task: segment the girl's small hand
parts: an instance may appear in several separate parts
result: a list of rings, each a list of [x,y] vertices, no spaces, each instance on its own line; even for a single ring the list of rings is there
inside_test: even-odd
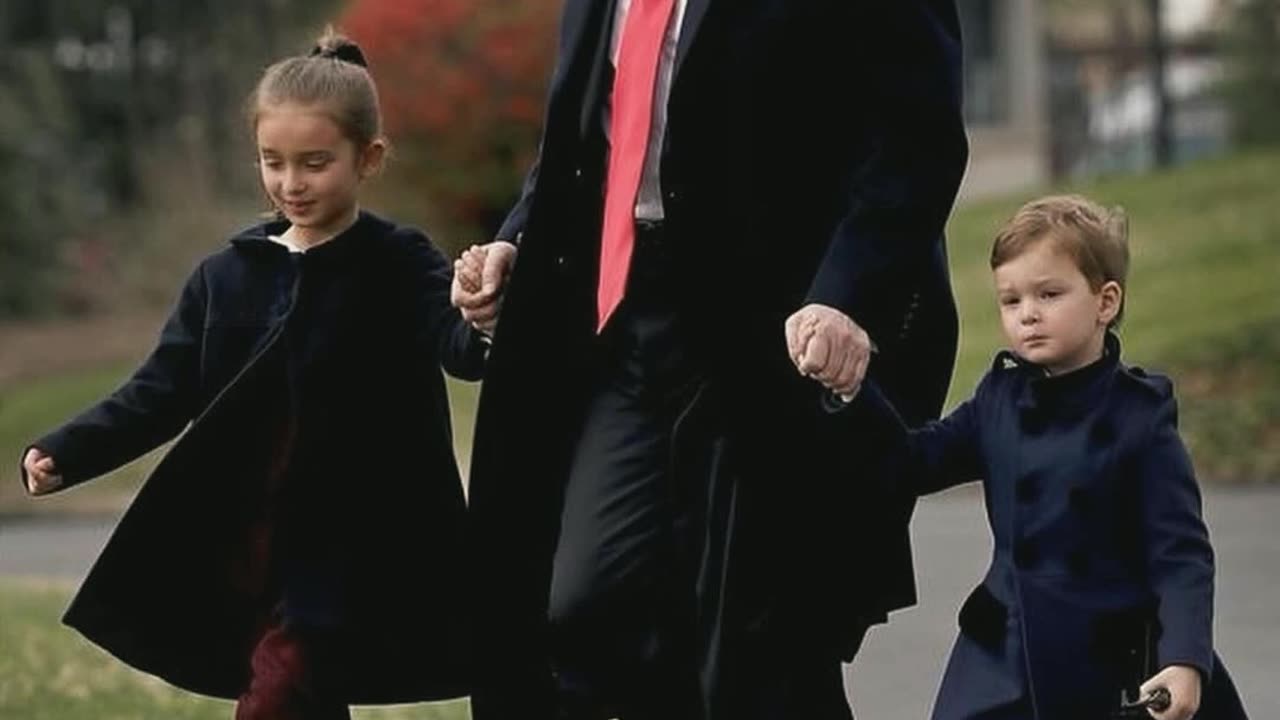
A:
[[[455,274],[463,290],[473,294],[480,293],[482,289],[483,270],[486,253],[484,249],[474,245],[465,251],[455,263]]]
[[[1160,720],[1189,720],[1199,708],[1201,693],[1201,679],[1199,671],[1189,666],[1181,665],[1169,665],[1145,682],[1140,689],[1140,693],[1144,698],[1160,686],[1169,690],[1171,701],[1169,707],[1162,711],[1148,709],[1149,715]]]
[[[37,448],[28,448],[22,464],[27,474],[27,489],[33,495],[37,496],[47,494],[56,490],[62,485],[62,477],[56,473],[56,468],[53,458]]]

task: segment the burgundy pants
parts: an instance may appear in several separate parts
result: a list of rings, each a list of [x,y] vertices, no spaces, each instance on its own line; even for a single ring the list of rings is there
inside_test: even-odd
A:
[[[268,627],[255,647],[251,659],[251,677],[248,689],[239,699],[235,713],[235,720],[350,720],[349,708],[340,696],[333,695],[338,685],[330,675],[331,665],[327,662],[328,650],[319,639],[306,637],[285,625],[276,624]]]

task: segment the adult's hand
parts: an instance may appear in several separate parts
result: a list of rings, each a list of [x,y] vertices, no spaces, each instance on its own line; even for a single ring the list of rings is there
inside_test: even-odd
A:
[[[451,301],[461,312],[464,319],[483,332],[492,334],[500,313],[506,283],[516,261],[517,247],[507,241],[495,241],[488,244],[469,248],[455,263],[455,272],[451,290]]]
[[[833,392],[847,398],[856,394],[865,376],[872,349],[870,337],[856,322],[839,310],[820,304],[809,304],[790,316],[785,324],[785,329],[788,351],[799,372],[818,381]]]

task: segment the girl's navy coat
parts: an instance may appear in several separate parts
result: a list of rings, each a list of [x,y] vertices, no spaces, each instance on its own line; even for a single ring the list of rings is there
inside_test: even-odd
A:
[[[460,597],[465,584],[464,499],[453,452],[446,391],[439,367],[466,379],[480,376],[486,347],[449,304],[450,264],[421,233],[362,212],[353,228],[302,255],[267,239],[286,225],[259,225],[232,238],[230,246],[206,259],[190,277],[154,351],[132,378],[104,401],[34,444],[51,455],[69,486],[111,470],[185,431],[147,481],[104,549],[66,614],[64,621],[127,663],[196,692],[233,699],[246,687],[249,655],[263,616],[263,577],[279,576],[276,591],[292,604],[285,616],[328,627],[348,664],[340,674],[350,703],[381,703],[456,696],[468,693],[468,621]],[[270,506],[281,508],[269,521],[288,536],[273,546],[274,572],[255,564],[253,534]],[[267,496],[268,469],[273,461],[289,468],[279,496]]]
[[[1199,719],[1244,717],[1239,700],[1212,648],[1214,559],[1200,509],[1201,499],[1191,465],[1176,428],[1176,407],[1169,379],[1121,365],[1119,340],[1108,334],[1105,357],[1087,368],[1053,378],[1009,352],[1001,352],[971,398],[945,418],[908,432],[877,390],[870,385],[850,411],[870,415],[904,465],[902,474],[915,494],[926,494],[981,478],[995,552],[985,578],[960,609],[958,638],[933,711],[935,720],[953,720],[1007,716],[1057,719],[1104,718],[1119,705],[1120,689],[1143,675],[1142,654],[1153,650],[1156,669],[1174,663],[1191,665],[1207,679]]]

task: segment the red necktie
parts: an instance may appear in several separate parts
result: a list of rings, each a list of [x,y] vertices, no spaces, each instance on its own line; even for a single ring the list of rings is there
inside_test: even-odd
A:
[[[598,331],[603,329],[623,297],[635,240],[635,206],[649,140],[657,71],[664,38],[675,0],[632,0],[626,15],[621,35],[611,99],[610,136],[610,154],[607,173],[601,249],[600,273],[597,293]]]

